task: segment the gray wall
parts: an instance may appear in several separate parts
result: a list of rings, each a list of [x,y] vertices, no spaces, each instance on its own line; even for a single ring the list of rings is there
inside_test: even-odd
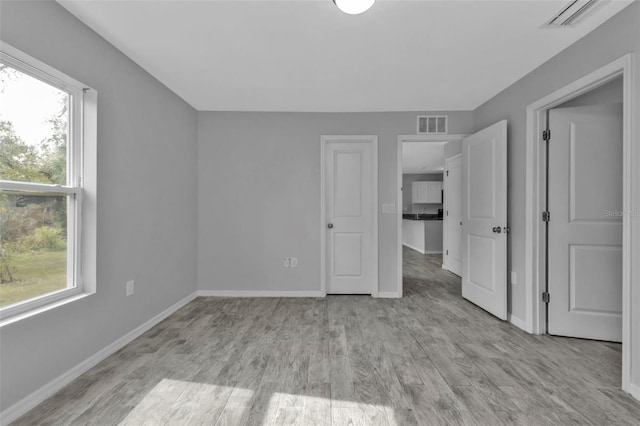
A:
[[[403,174],[403,208],[402,212],[407,213],[437,213],[438,208],[442,208],[442,204],[412,204],[412,183],[416,181],[443,181],[443,174],[439,173],[440,174]]]
[[[451,141],[447,143],[444,147],[444,156],[445,160],[451,157],[462,153],[462,141],[456,140],[458,141]]]
[[[475,129],[477,131],[502,119],[508,119],[508,169],[509,224],[511,231],[509,242],[509,258],[510,270],[515,271],[518,277],[518,285],[509,285],[509,311],[516,317],[522,320],[526,319],[525,302],[526,298],[525,291],[525,152],[526,130],[526,106],[539,99],[591,72],[631,52],[635,52],[635,70],[640,69],[640,2],[636,2],[580,40],[490,100],[474,111]],[[635,384],[640,383],[640,360],[635,360],[636,365],[632,368]],[[637,289],[640,270],[636,261],[631,277]],[[635,328],[633,346],[636,354],[640,353],[640,342],[638,342],[638,330]],[[636,92],[633,97],[640,106],[640,85],[636,84]],[[639,237],[637,229],[639,218],[633,218],[635,238]],[[634,293],[633,304],[640,307],[639,293]],[[639,182],[640,177],[636,166],[633,180]],[[640,316],[636,315],[632,320],[632,324],[640,324]],[[638,164],[638,153],[635,153],[634,161]]]
[[[379,204],[396,202],[397,156],[397,135],[415,133],[416,113],[270,113],[200,112],[198,120],[198,248],[198,286],[203,290],[268,291],[320,291],[320,136],[334,134],[374,134],[379,136]],[[396,291],[397,246],[398,242],[396,214],[382,214],[379,208],[379,272],[380,292]],[[450,133],[470,133],[473,125],[471,112],[448,112]],[[299,266],[295,269],[283,269],[281,260],[283,256],[299,257]]]
[[[3,2],[0,6],[0,36],[2,40],[96,89],[98,93],[98,166],[97,293],[85,299],[0,328],[1,411],[7,408],[196,290],[196,144],[197,112],[187,104],[54,2]],[[125,282],[135,278],[135,295],[125,298]]]

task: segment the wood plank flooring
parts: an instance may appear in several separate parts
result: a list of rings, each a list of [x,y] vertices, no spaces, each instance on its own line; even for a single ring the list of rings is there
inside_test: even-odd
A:
[[[543,336],[531,336],[495,318],[461,298],[459,278],[441,269],[441,256],[423,255],[405,248],[404,299],[375,299],[365,296],[332,296],[322,299],[244,299],[198,298],[16,421],[17,425],[298,425],[640,425],[640,404],[620,390],[621,347],[617,344]]]

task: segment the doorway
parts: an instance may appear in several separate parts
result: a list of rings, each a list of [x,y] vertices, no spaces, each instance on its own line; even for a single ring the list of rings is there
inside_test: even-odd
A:
[[[629,54],[571,83],[531,104],[527,108],[526,180],[526,200],[525,259],[527,299],[527,310],[526,329],[535,334],[545,334],[547,321],[546,294],[547,253],[546,248],[547,240],[545,220],[554,220],[553,211],[550,217],[546,212],[546,154],[543,132],[546,128],[548,111],[621,77],[623,81],[623,93],[622,168],[622,211],[628,213],[622,215],[622,246],[621,250],[622,312],[622,389],[640,398],[640,388],[632,383],[632,367],[638,369],[639,356],[632,357],[632,351],[637,351],[637,325],[631,321],[637,314],[638,299],[637,292],[640,283],[637,279],[638,265],[634,265],[631,260],[639,255],[634,250],[640,235],[635,229],[638,225],[638,218],[633,215],[640,201],[637,196],[640,190],[633,166],[637,167],[639,142],[634,135],[634,81],[632,74],[633,56]]]
[[[467,135],[452,134],[448,135],[402,135],[398,137],[398,172],[397,179],[399,215],[397,224],[398,234],[398,249],[397,298],[403,295],[403,267],[406,253],[411,253],[410,268],[418,273],[430,275],[434,267],[448,271],[446,257],[447,249],[445,204],[447,195],[444,184],[445,160],[460,154],[462,149],[462,139]]]
[[[546,299],[547,315],[547,334],[618,342],[622,341],[622,220],[623,106],[622,77],[618,78],[558,107],[548,110],[547,118],[548,136],[544,139],[547,146],[547,182],[554,182],[547,186],[547,279]]]

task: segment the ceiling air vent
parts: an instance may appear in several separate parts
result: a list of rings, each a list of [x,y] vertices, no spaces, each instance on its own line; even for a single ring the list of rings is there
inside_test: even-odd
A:
[[[572,0],[567,4],[546,23],[545,26],[550,27],[570,27],[573,25],[591,9],[599,0]]]
[[[444,115],[438,116],[417,116],[417,134],[448,134],[448,116]]]

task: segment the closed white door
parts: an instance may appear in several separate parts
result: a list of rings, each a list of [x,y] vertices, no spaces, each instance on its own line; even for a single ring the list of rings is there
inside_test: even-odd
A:
[[[549,209],[550,213],[548,251],[548,289],[550,296],[548,307],[548,330],[550,334],[620,342],[622,333],[622,225],[623,111],[621,103],[581,107],[554,109],[549,112],[549,127],[551,131],[549,146]]]
[[[444,226],[446,227],[445,258],[445,265],[448,270],[460,276],[462,273],[462,159],[460,154],[445,160],[445,194],[444,199],[445,203]]]
[[[377,137],[341,137],[322,137],[325,145],[325,229],[327,294],[372,294],[377,287],[377,242],[375,236],[376,216],[375,193],[377,186],[375,181],[377,164],[375,152]]]
[[[462,296],[468,300],[503,320],[507,319],[507,147],[507,121],[501,121],[463,140],[462,168],[463,254]]]

